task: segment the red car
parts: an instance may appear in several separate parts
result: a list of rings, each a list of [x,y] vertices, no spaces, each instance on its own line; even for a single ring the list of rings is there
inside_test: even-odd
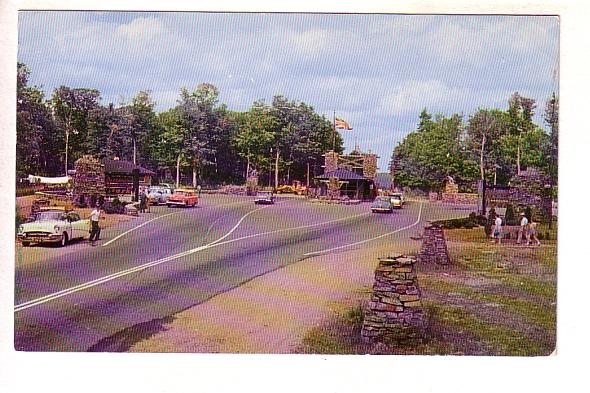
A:
[[[167,199],[166,204],[169,207],[176,206],[189,207],[187,206],[194,207],[198,202],[198,198],[196,192],[197,191],[185,189],[178,189]]]

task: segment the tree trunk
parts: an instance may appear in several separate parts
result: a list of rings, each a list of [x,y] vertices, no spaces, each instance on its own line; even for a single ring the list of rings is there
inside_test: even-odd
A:
[[[196,164],[193,160],[192,171],[192,183],[194,188],[196,188],[197,184],[197,177]]]
[[[136,165],[137,165],[136,162],[136,138],[132,138],[133,142],[133,164]]]
[[[275,165],[275,190],[278,186],[278,178],[279,174],[278,170],[280,153],[279,149],[277,148],[276,154]]]
[[[248,155],[247,159],[247,163],[245,179],[247,180],[250,173],[250,158]]]
[[[486,135],[484,134],[482,138],[482,140],[480,152],[480,172],[481,180],[484,180],[485,176],[484,163],[484,154],[486,139]]]
[[[69,139],[69,131],[67,126],[66,131],[65,152],[65,176],[67,176],[68,172],[68,157]]]
[[[517,175],[520,175],[521,171],[520,164],[520,134],[518,138],[517,151]]]
[[[176,188],[180,187],[179,186],[180,174],[180,165],[181,155],[178,155],[177,159],[176,172]]]

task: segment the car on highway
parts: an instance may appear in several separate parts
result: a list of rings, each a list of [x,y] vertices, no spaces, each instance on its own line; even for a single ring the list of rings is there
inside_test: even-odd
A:
[[[153,205],[166,204],[167,200],[172,194],[172,189],[168,187],[158,186],[151,186],[148,191],[147,199],[148,197],[148,203]]]
[[[391,201],[391,197],[387,196],[378,196],[373,203],[371,207],[371,211],[374,213],[392,213],[393,211],[393,206]]]
[[[169,207],[177,206],[188,207],[194,207],[198,202],[198,197],[196,191],[191,189],[176,189],[173,194],[168,197],[166,204]]]
[[[24,247],[28,246],[32,243],[55,243],[64,246],[71,240],[75,238],[79,238],[83,239],[89,236],[90,226],[90,219],[82,219],[78,213],[57,207],[47,207],[40,210],[33,215],[29,221],[19,226],[17,233],[17,239],[21,242]]]
[[[255,198],[254,203],[257,204],[274,204],[275,200],[275,198],[272,192],[268,191],[258,191]]]
[[[395,193],[397,194],[393,194],[388,198],[390,198],[390,202],[393,208],[397,208],[401,209],[404,203],[403,196],[401,193]]]

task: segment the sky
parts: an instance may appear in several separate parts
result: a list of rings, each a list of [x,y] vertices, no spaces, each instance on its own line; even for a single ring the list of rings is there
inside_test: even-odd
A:
[[[332,119],[333,113],[349,122],[353,131],[341,131],[348,152],[358,143],[361,150],[378,153],[380,171],[386,171],[394,147],[415,128],[422,109],[448,116],[460,112],[466,119],[479,108],[507,108],[510,95],[516,91],[537,101],[535,121],[543,126],[542,113],[547,99],[559,86],[559,18],[552,16],[480,16],[365,14],[285,14],[251,13],[19,11],[18,20],[18,59],[31,69],[30,83],[41,87],[47,96],[59,86],[96,88],[102,93],[102,104],[127,102],[140,90],[150,90],[158,111],[164,111],[176,105],[181,86],[193,89],[201,83],[212,83],[220,89],[220,101],[233,110],[247,110],[254,101],[262,99],[269,104],[276,94],[312,105],[316,111]]]

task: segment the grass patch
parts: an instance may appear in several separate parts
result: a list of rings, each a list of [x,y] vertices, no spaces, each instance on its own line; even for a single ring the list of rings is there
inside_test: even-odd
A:
[[[494,349],[495,355],[521,356],[531,356],[548,355],[550,351],[537,343],[528,339],[521,333],[508,327],[490,324],[483,321],[463,309],[459,307],[429,301],[425,301],[424,304],[430,316],[431,324],[437,324],[449,326],[459,333],[468,333],[468,335],[474,336],[488,346]]]
[[[449,241],[460,242],[464,242],[485,243],[490,241],[490,239],[486,237],[485,232],[483,227],[477,227],[479,228],[467,229],[463,228],[459,229],[445,229],[445,238]]]
[[[550,332],[554,331],[556,326],[556,318],[555,307],[550,305],[518,298],[508,295],[502,295],[493,293],[463,285],[450,282],[430,276],[424,276],[420,279],[422,285],[432,291],[445,294],[452,293],[457,293],[462,295],[468,299],[483,303],[492,303],[498,305],[507,311],[518,315]]]

